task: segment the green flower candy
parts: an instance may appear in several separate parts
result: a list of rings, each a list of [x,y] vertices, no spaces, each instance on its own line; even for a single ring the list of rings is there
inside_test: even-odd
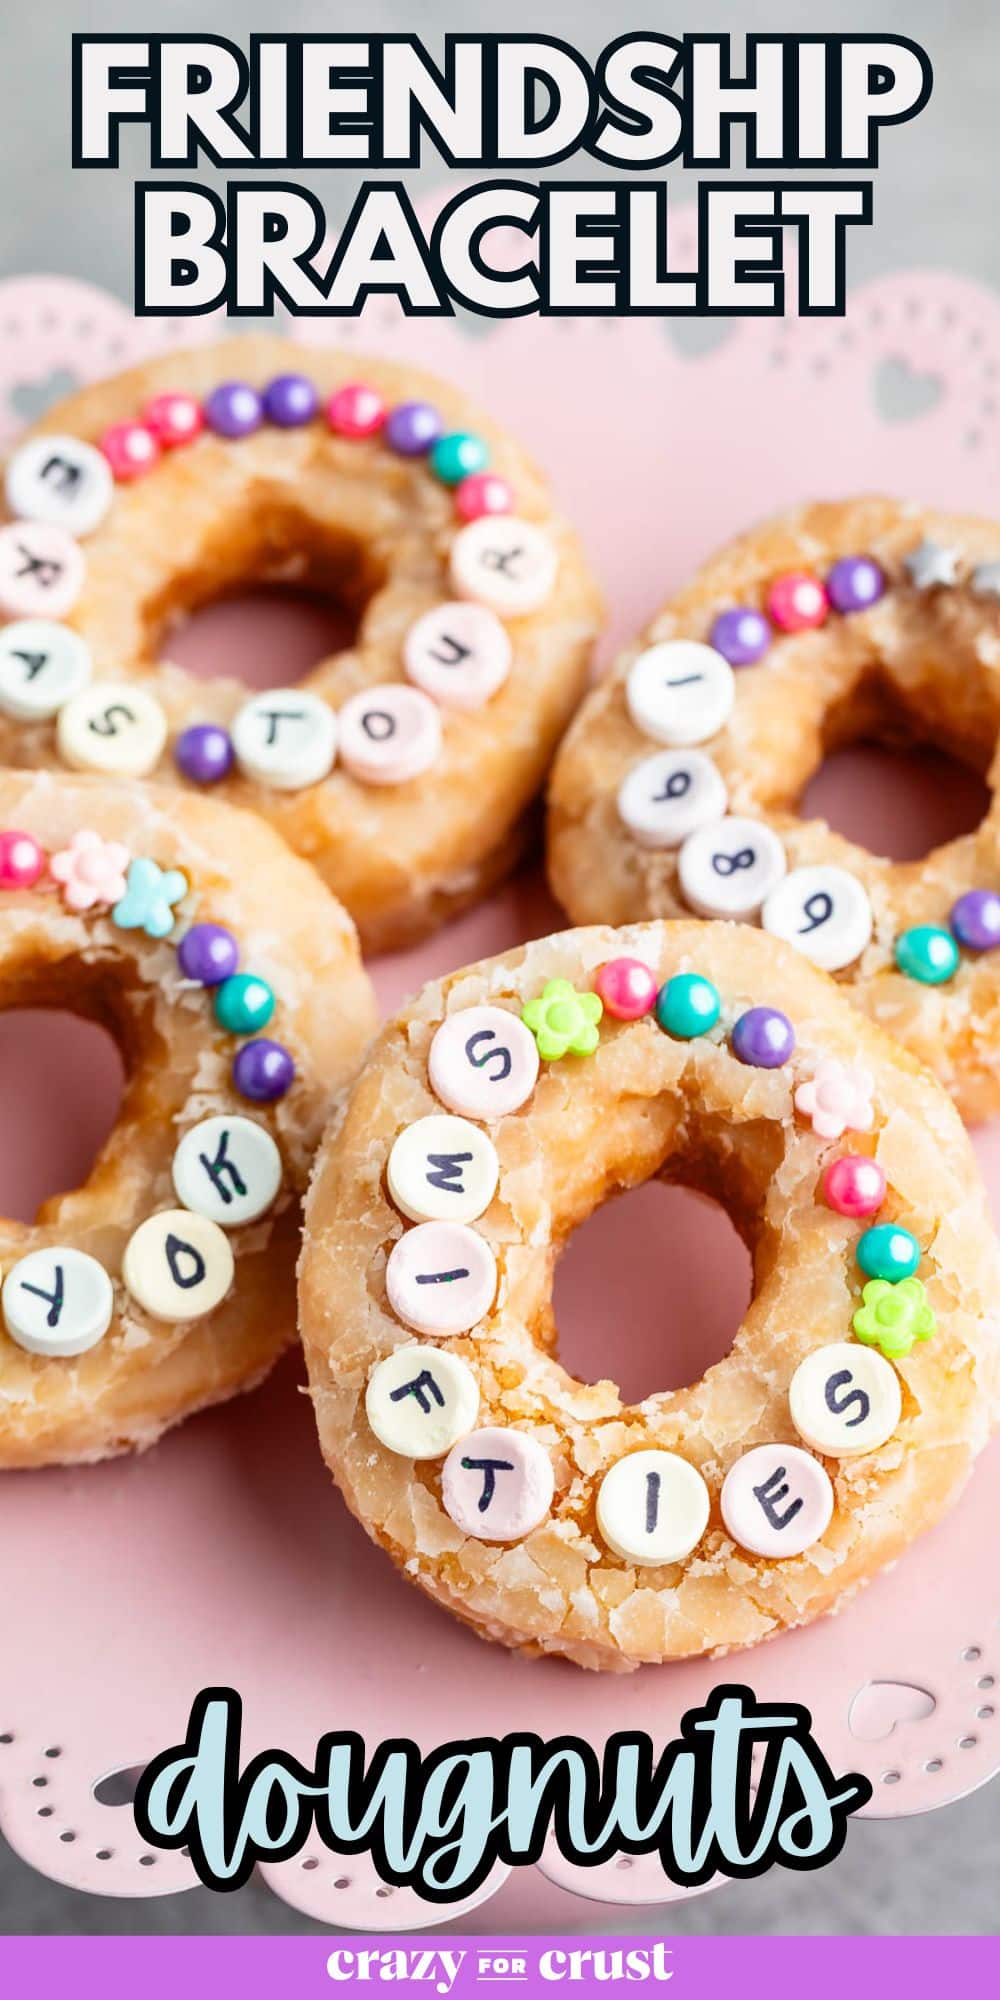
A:
[[[874,1279],[863,1287],[863,1305],[854,1313],[853,1330],[858,1339],[865,1344],[879,1347],[887,1359],[896,1360],[909,1355],[915,1343],[929,1339],[936,1330],[936,1316],[927,1301],[925,1287],[918,1278],[910,1277],[896,1283],[883,1279]]]
[[[546,1061],[556,1061],[569,1054],[588,1055],[595,1051],[599,1040],[598,1025],[603,1013],[602,1001],[594,991],[577,991],[568,979],[554,978],[547,983],[540,997],[530,1000],[522,1009],[521,1018],[535,1037],[540,1057]]]

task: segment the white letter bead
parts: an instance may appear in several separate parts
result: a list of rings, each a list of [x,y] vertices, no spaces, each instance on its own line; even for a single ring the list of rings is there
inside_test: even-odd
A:
[[[41,617],[58,619],[69,615],[81,591],[85,574],[84,556],[76,542],[61,528],[45,521],[15,521],[0,528],[0,615],[8,619]]]
[[[110,465],[102,452],[86,442],[70,436],[53,434],[31,438],[12,455],[5,474],[5,493],[9,512],[18,517],[55,524],[74,535],[85,535],[97,527],[111,504],[114,486]]]
[[[92,656],[84,639],[67,625],[48,619],[21,619],[0,629],[0,711],[17,720],[31,722],[49,719],[90,682],[92,671]]]
[[[834,1498],[831,1481],[819,1461],[797,1447],[785,1444],[767,1444],[750,1450],[733,1464],[723,1484],[720,1501],[725,1528],[734,1541],[752,1553],[769,1558],[795,1557],[821,1539],[832,1517]]]
[[[416,1331],[454,1336],[470,1331],[492,1308],[497,1288],[497,1272],[494,1254],[485,1239],[467,1225],[429,1220],[405,1232],[394,1245],[386,1265],[386,1291],[389,1305],[397,1316]]]
[[[700,750],[663,750],[644,759],[628,773],[618,791],[618,812],[637,844],[652,849],[677,847],[701,826],[721,818],[726,812],[727,792],[715,763]]]
[[[366,1414],[371,1430],[382,1445],[391,1452],[417,1461],[441,1457],[474,1427],[479,1408],[479,1388],[473,1372],[461,1358],[431,1346],[414,1344],[399,1348],[376,1365],[367,1383]]]
[[[320,782],[328,776],[335,762],[338,738],[337,717],[326,702],[302,689],[280,688],[253,695],[238,711],[231,725],[231,737],[237,761],[244,775],[273,789],[295,791]]]
[[[338,712],[340,758],[343,768],[362,784],[389,786],[405,783],[429,769],[441,754],[442,728],[439,709],[426,693],[403,683],[384,683],[362,691],[350,698]]]
[[[71,698],[59,711],[56,727],[57,748],[63,761],[72,769],[126,777],[145,777],[156,767],[167,739],[167,718],[158,701],[135,684],[98,681]]]
[[[442,1502],[449,1516],[464,1533],[483,1540],[516,1541],[539,1525],[551,1508],[555,1480],[549,1455],[531,1434],[507,1427],[489,1427],[469,1433],[453,1446],[442,1469]]]
[[[633,661],[626,678],[626,701],[632,721],[643,734],[670,746],[687,747],[704,742],[724,728],[735,699],[735,677],[729,663],[713,648],[697,641],[667,641],[648,648]]]
[[[462,528],[452,541],[450,561],[451,581],[459,596],[482,603],[502,616],[517,616],[538,610],[552,592],[558,568],[558,557],[552,542],[537,526],[513,516],[484,515]]]
[[[793,869],[767,897],[760,916],[763,928],[795,945],[807,958],[826,971],[834,971],[850,965],[861,955],[871,939],[873,925],[872,910],[866,888],[855,875],[836,865],[807,865]]]
[[[786,858],[783,844],[773,830],[763,823],[738,816],[726,816],[688,836],[680,850],[678,864],[679,887],[687,905],[703,916],[742,919],[753,915],[786,872]]]
[[[902,1401],[899,1377],[889,1361],[877,1350],[850,1341],[831,1343],[812,1352],[798,1365],[789,1388],[790,1413],[796,1430],[805,1443],[823,1454],[842,1457],[861,1455],[880,1447],[895,1433],[901,1419]]]
[[[640,1450],[616,1462],[605,1475],[598,1490],[596,1508],[598,1529],[607,1545],[625,1561],[648,1567],[681,1562],[695,1549],[709,1523],[710,1495],[701,1473],[679,1455],[662,1449]]]
[[[184,1134],[173,1157],[172,1176],[176,1195],[184,1207],[225,1228],[236,1228],[259,1217],[271,1206],[282,1184],[281,1154],[271,1134],[255,1121],[242,1116],[215,1115],[200,1122]]]
[[[476,1119],[490,1120],[507,1116],[524,1104],[533,1092],[539,1072],[539,1054],[534,1036],[512,1012],[498,1006],[479,1006],[462,1010],[448,1017],[436,1031],[429,1051],[428,1072],[431,1088],[449,1110]]]
[[[96,1345],[107,1331],[113,1317],[114,1297],[112,1281],[103,1266],[93,1257],[74,1248],[49,1246],[26,1255],[11,1267],[2,1286],[3,1319],[10,1337],[25,1350],[45,1357],[76,1357]]]
[[[499,1164],[495,1148],[486,1134],[463,1118],[430,1114],[404,1129],[395,1140],[388,1159],[387,1178],[390,1196],[402,1213],[414,1221],[435,1220],[470,1222],[482,1214],[493,1200],[499,1176]]]
[[[234,1277],[234,1257],[228,1238],[215,1223],[200,1215],[178,1208],[153,1214],[136,1229],[126,1246],[122,1267],[123,1282],[138,1305],[155,1318],[170,1322],[189,1322],[210,1313],[226,1296]]]
[[[474,710],[487,703],[507,679],[512,663],[512,647],[507,631],[495,614],[483,605],[455,600],[437,605],[422,616],[408,631],[404,640],[403,659],[407,677],[440,705],[458,710]]]

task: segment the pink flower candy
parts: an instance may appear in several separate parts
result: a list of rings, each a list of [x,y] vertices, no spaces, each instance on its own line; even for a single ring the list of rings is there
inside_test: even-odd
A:
[[[93,830],[83,829],[75,833],[68,847],[53,855],[50,864],[50,873],[62,886],[64,901],[73,911],[84,911],[99,905],[112,905],[125,894],[129,853],[127,847],[112,841],[106,841]]]
[[[813,1131],[823,1139],[839,1139],[846,1130],[869,1131],[874,1123],[873,1093],[874,1079],[871,1072],[858,1065],[846,1064],[836,1058],[824,1058],[820,1062],[812,1078],[797,1087],[794,1100],[796,1109],[812,1122]]]

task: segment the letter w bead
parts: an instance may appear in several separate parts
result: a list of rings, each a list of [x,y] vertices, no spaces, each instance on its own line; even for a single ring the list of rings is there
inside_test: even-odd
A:
[[[431,1153],[427,1155],[427,1180],[430,1185],[444,1192],[459,1194],[464,1192],[461,1170],[463,1165],[472,1162],[473,1152],[458,1153]]]

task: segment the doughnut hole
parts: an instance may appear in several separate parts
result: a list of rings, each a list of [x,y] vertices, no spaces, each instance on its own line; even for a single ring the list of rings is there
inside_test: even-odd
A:
[[[914,713],[879,675],[861,681],[848,698],[829,710],[823,729],[823,759],[801,793],[798,809],[804,818],[822,818],[836,831],[873,854],[899,862],[922,860],[936,849],[975,831],[990,809],[991,795],[986,775],[1000,721],[988,701],[982,715],[974,708],[972,720],[957,730],[946,713]]]
[[[125,1063],[116,1035],[105,1025],[62,1008],[12,1007],[0,1013],[0,1088],[7,1142],[0,1156],[0,1214],[15,1221],[33,1223],[44,1203],[51,1197],[84,1184],[117,1121],[125,1089]]]

